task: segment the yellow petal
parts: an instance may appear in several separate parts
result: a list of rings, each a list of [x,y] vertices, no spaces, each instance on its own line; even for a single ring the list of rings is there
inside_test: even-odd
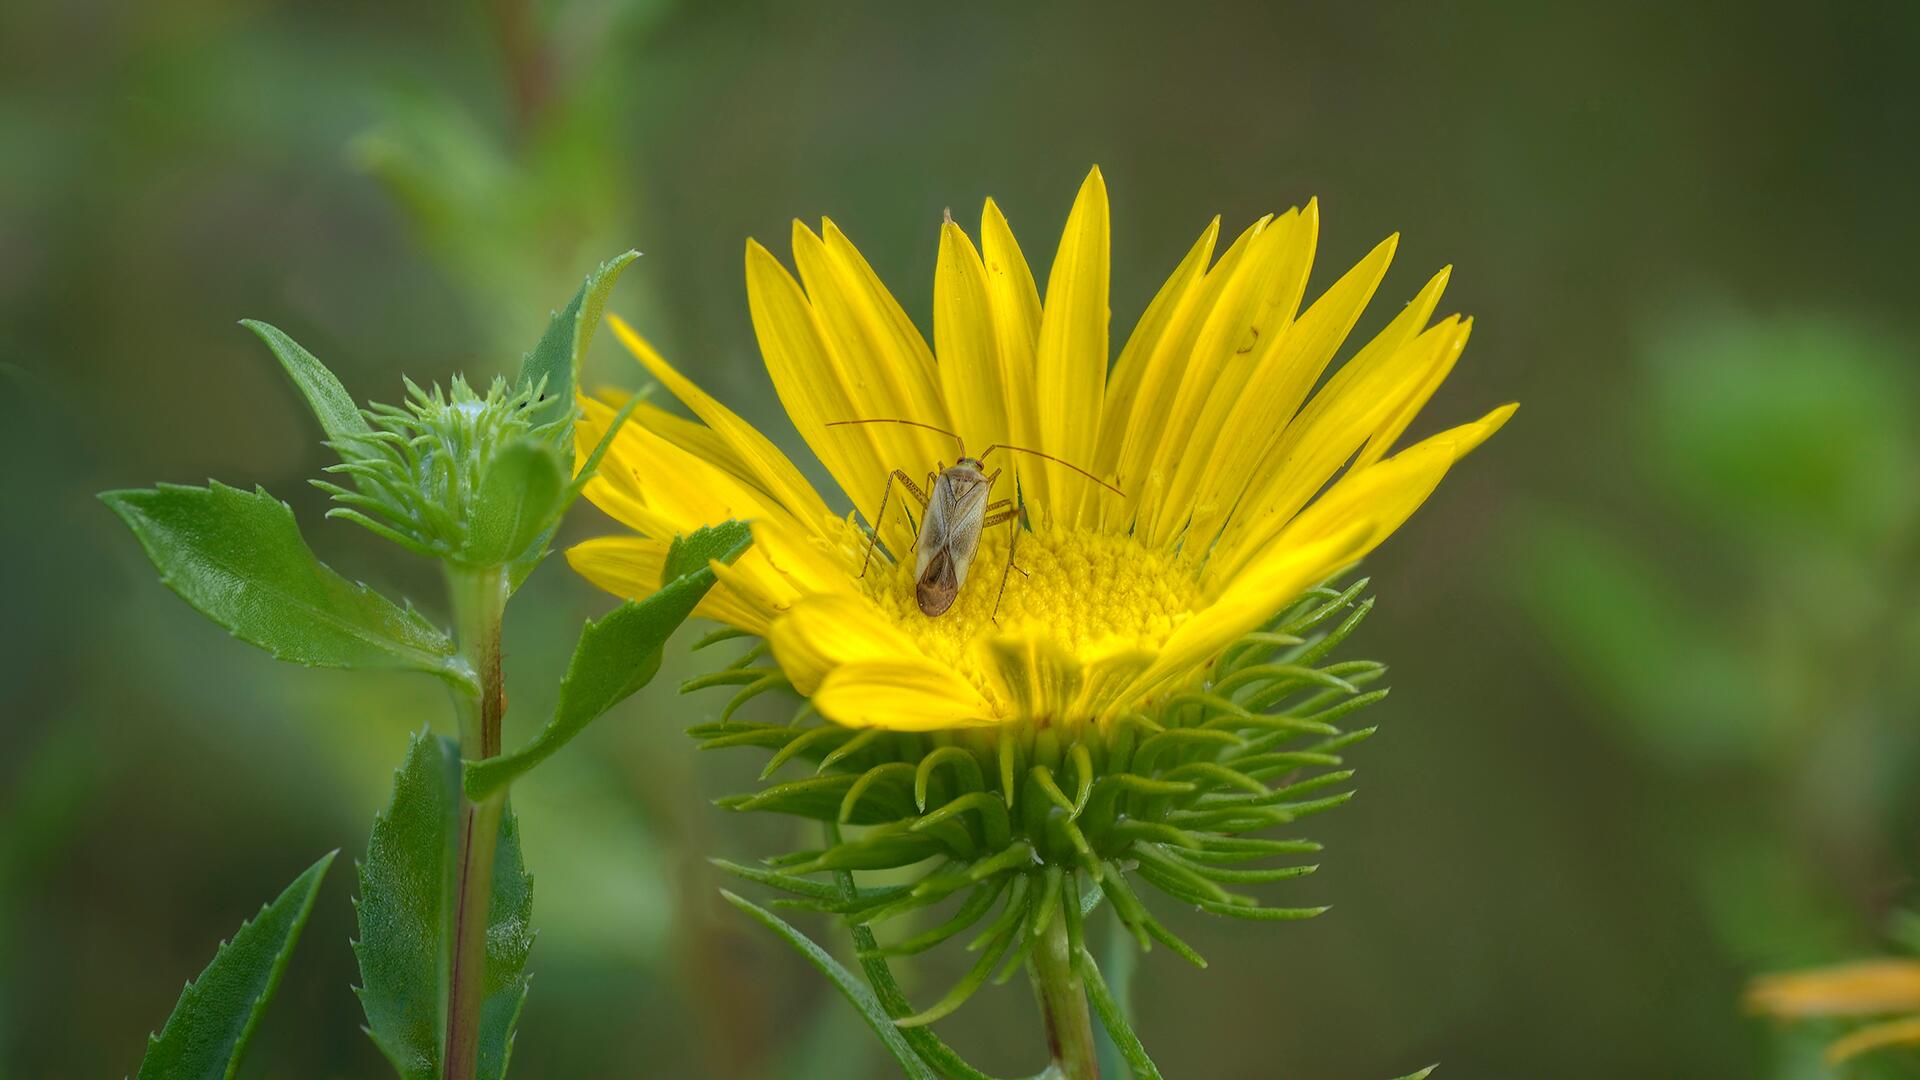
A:
[[[832,517],[820,497],[785,455],[760,433],[672,367],[624,321],[610,314],[607,319],[616,336],[654,377],[722,439],[750,471],[753,481],[799,520],[815,527]]]
[[[1745,997],[1747,1007],[1756,1012],[1789,1019],[1864,1016],[1920,1010],[1920,961],[1905,959],[1872,959],[1801,971],[1767,975],[1754,979]]]
[[[1354,562],[1370,538],[1370,527],[1362,522],[1341,533],[1271,552],[1268,557],[1236,578],[1220,597],[1174,629],[1151,666],[1134,678],[1124,696],[1132,701],[1160,691],[1166,684],[1186,678],[1214,659],[1232,641],[1261,625],[1302,592]]]
[[[1244,393],[1226,420],[1193,523],[1195,534],[1211,537],[1227,515],[1240,505],[1250,489],[1294,480],[1308,482],[1289,456],[1296,439],[1319,439],[1293,427],[1311,420],[1310,416],[1295,417],[1309,390],[1320,378],[1351,325],[1339,308],[1325,305],[1332,291],[1304,315],[1262,360]],[[1445,287],[1450,272],[1444,270],[1429,281],[1419,294],[1337,373],[1329,386],[1349,385],[1357,375],[1371,370],[1380,360],[1393,357],[1424,328]],[[1328,455],[1334,463],[1313,482],[1314,490],[1352,453],[1352,445]],[[1246,509],[1268,505],[1255,497]],[[1274,460],[1289,462],[1275,469]]]
[[[746,273],[750,312],[767,370],[783,406],[797,429],[852,502],[879,529],[890,550],[899,551],[910,530],[901,514],[890,514],[886,522],[873,522],[893,462],[912,454],[913,441],[903,437],[901,425],[862,425],[828,428],[831,422],[891,415],[898,403],[867,393],[872,380],[860,368],[866,356],[856,363],[828,349],[818,317],[798,284],[765,248],[750,240],[746,251]],[[818,248],[819,242],[796,222],[796,251]],[[825,261],[824,252],[803,261]],[[919,466],[904,462],[911,472]]]
[[[667,537],[730,520],[748,520],[783,513],[778,504],[730,474],[727,470],[670,442],[643,425],[630,419],[615,436],[595,475],[584,488],[589,500],[613,517],[650,536]],[[576,427],[576,443],[588,447],[596,443],[615,413],[599,401],[581,399],[582,416]]]
[[[1130,684],[1156,659],[1158,651],[1132,642],[1118,641],[1090,648],[1070,649],[1045,631],[994,635],[975,644],[974,662],[987,673],[1005,714],[1039,719],[1040,723],[1066,723],[1097,718],[1113,713]]]
[[[981,641],[976,650],[976,661],[987,671],[1010,714],[1045,721],[1059,722],[1069,718],[1068,708],[1079,694],[1081,673],[1079,661],[1066,647],[1046,633],[995,636]]]
[[[1034,279],[1003,214],[992,199],[986,200],[982,217],[982,253],[997,340],[1005,408],[1012,443],[1023,447],[1045,449],[1036,393],[1036,348],[1041,322],[1041,306]],[[1050,478],[1041,461],[1027,455],[1013,454],[1007,464],[1026,502],[1036,506],[1050,505],[1047,494]]]
[[[1514,403],[1498,407],[1480,420],[1442,432],[1370,467],[1344,475],[1273,538],[1264,550],[1283,552],[1364,524],[1368,538],[1353,555],[1360,559],[1399,528],[1431,495],[1452,465],[1500,429],[1517,408]],[[1209,589],[1238,590],[1241,570],[1225,560],[1209,564],[1205,583]],[[1268,555],[1254,555],[1249,565],[1255,566]]]
[[[566,550],[567,563],[589,582],[611,594],[628,599],[643,599],[658,589],[671,540],[616,536],[591,539]],[[764,607],[732,586],[722,583],[711,588],[696,609],[694,614],[754,633],[763,633],[767,623]]]
[[[1125,493],[1119,521],[1122,527],[1136,519],[1147,520],[1155,513],[1171,475],[1161,475],[1162,447],[1171,407],[1189,371],[1194,345],[1205,321],[1252,246],[1272,222],[1271,216],[1263,217],[1238,236],[1195,288],[1188,289],[1168,317],[1168,325],[1147,355],[1130,416],[1126,422],[1116,474]]]
[[[1036,395],[1043,438],[1037,448],[1079,469],[1090,467],[1098,439],[1108,360],[1109,279],[1110,249],[1108,200],[1103,178],[1097,166],[1086,177],[1067,222],[1050,273],[1036,353]],[[1038,516],[1043,520],[1072,526],[1091,482],[1081,475],[1041,459],[1035,466],[1048,471],[1048,501],[1040,506]]]
[[[1302,211],[1290,211],[1272,223],[1251,247],[1207,319],[1195,343],[1191,361],[1166,426],[1157,468],[1170,478],[1162,502],[1146,522],[1150,543],[1167,544],[1184,528],[1199,493],[1212,474],[1211,459],[1229,413],[1243,400],[1243,390],[1262,357],[1284,339],[1299,336],[1289,325],[1301,295],[1317,241],[1317,202]],[[1350,300],[1352,272],[1314,306],[1318,311]],[[1303,324],[1312,325],[1312,311]]]
[[[867,337],[878,344],[880,355],[887,361],[880,372],[902,402],[915,409],[931,410],[935,423],[951,426],[939,393],[934,357],[922,336],[898,302],[849,239],[831,220],[823,220],[823,237],[835,269],[839,293],[863,328]]]
[[[1872,1024],[1854,1031],[1827,1046],[1824,1058],[1829,1065],[1838,1065],[1869,1052],[1897,1046],[1920,1046],[1920,1015],[1901,1019]]]
[[[1090,470],[1125,489],[1134,479],[1119,476],[1120,460],[1133,411],[1140,396],[1149,361],[1190,295],[1203,281],[1219,231],[1220,218],[1216,215],[1161,288],[1136,325],[1113,368],[1103,408],[1101,434]],[[1104,489],[1090,486],[1086,494],[1092,519],[1117,530],[1125,528],[1126,496],[1117,499]]]
[[[1268,543],[1315,494],[1375,436],[1391,425],[1409,400],[1431,390],[1449,372],[1465,345],[1467,327],[1455,317],[1433,326],[1390,356],[1368,351],[1337,373],[1288,427],[1268,455],[1269,467],[1241,498],[1214,552],[1216,563],[1235,565],[1248,551]]]
[[[1380,396],[1390,404],[1383,419],[1373,424],[1365,445],[1354,464],[1354,468],[1364,468],[1385,456],[1449,375],[1470,338],[1473,322],[1471,317],[1459,320],[1457,333],[1439,351],[1437,362],[1422,371],[1409,372],[1401,381]]]
[[[958,225],[948,220],[943,226],[936,270],[934,308],[935,340],[941,389],[951,418],[968,446],[977,450],[1014,439],[1008,423],[999,347],[985,268],[971,241]]]
[[[829,673],[812,696],[813,704],[828,718],[850,727],[873,727],[903,731],[927,731],[994,724],[998,722],[971,686],[953,675],[949,669],[929,661],[900,659],[862,661],[839,666]]]
[[[931,660],[866,598],[843,592],[802,597],[772,625],[767,637],[776,659],[800,692],[811,696],[824,715],[844,724],[915,730],[993,721],[993,709],[973,686],[947,666]]]
[[[838,539],[828,539],[785,518],[771,516],[752,521],[754,544],[750,550],[757,553],[785,585],[786,595],[780,596],[779,607],[785,608],[791,598],[845,588],[858,569],[869,540],[863,533],[844,521],[836,523],[841,531]]]
[[[648,403],[641,403],[633,413],[632,421],[699,458],[712,463],[743,484],[754,486],[750,468],[725,440],[711,429],[696,421],[685,418]],[[765,495],[764,489],[755,488]]]
[[[828,419],[901,419],[952,431],[950,419],[940,396],[932,356],[923,339],[848,240],[829,220],[823,223],[824,240],[796,221],[792,232],[795,262],[828,348],[858,415]],[[896,467],[917,476],[958,455],[955,438],[905,424],[862,425],[878,448],[882,475]],[[870,512],[881,491],[877,485],[855,497]]]

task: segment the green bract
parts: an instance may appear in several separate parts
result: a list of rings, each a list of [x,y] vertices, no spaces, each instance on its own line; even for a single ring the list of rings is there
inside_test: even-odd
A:
[[[749,747],[770,753],[763,780],[791,766],[801,774],[719,802],[732,810],[784,813],[827,823],[826,845],[774,856],[758,867],[719,863],[733,874],[788,894],[773,905],[831,913],[851,926],[875,989],[891,985],[885,959],[913,955],[959,939],[978,957],[950,992],[925,1009],[888,1009],[928,1062],[953,1053],[920,1029],[952,1012],[999,970],[1001,977],[1052,958],[1086,984],[1097,1013],[1138,1075],[1157,1075],[1116,1008],[1084,943],[1081,916],[1105,898],[1143,951],[1158,941],[1199,966],[1206,962],[1151,913],[1143,885],[1193,909],[1260,922],[1320,915],[1325,906],[1271,906],[1258,887],[1313,873],[1317,866],[1299,861],[1321,845],[1283,829],[1351,798],[1343,753],[1376,729],[1349,726],[1349,717],[1387,694],[1367,687],[1385,674],[1378,662],[1328,660],[1371,610],[1363,580],[1344,589],[1320,588],[1230,648],[1203,683],[1107,725],[1074,730],[1024,725],[918,733],[851,728],[818,719],[806,706],[791,723],[750,723],[733,718],[746,701],[788,685],[760,645],[726,668],[684,687],[740,686],[718,721],[690,729],[705,748]],[[931,925],[880,944],[873,931],[911,912]],[[893,870],[883,887],[854,888],[852,871]]]
[[[375,405],[364,412],[370,430],[329,441],[343,460],[326,471],[351,478],[352,489],[330,481],[312,480],[338,503],[327,515],[349,520],[419,554],[468,566],[497,566],[514,562],[544,538],[565,502],[568,448],[561,444],[571,424],[559,419],[536,423],[536,408],[545,384],[510,389],[505,379],[495,379],[483,396],[456,375],[444,391],[438,386],[428,391],[407,380],[408,399],[404,407]]]

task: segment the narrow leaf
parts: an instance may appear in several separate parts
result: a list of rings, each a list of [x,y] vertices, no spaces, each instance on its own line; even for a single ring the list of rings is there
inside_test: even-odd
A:
[[[607,296],[619,275],[640,253],[628,250],[603,264],[587,277],[570,302],[551,317],[548,328],[534,348],[523,359],[517,385],[526,387],[544,383],[543,399],[536,413],[537,424],[560,419],[571,414],[580,366],[606,305]]]
[[[222,944],[200,978],[187,985],[160,1033],[151,1037],[137,1077],[142,1080],[231,1080],[238,1070],[251,1037],[273,995],[311,911],[320,884],[337,852],[325,855],[301,874],[250,922],[243,923],[230,942]]]
[[[544,760],[586,728],[588,724],[649,682],[658,670],[664,643],[691,613],[715,582],[710,561],[732,561],[750,544],[750,533],[744,524],[731,522],[702,529],[675,542],[666,561],[664,587],[644,600],[628,602],[599,621],[588,623],[583,629],[562,685],[554,716],[532,741],[513,753],[467,764],[466,782],[469,797],[478,800],[509,783]]]
[[[463,681],[470,677],[458,670],[452,641],[411,610],[401,608],[365,586],[347,580],[317,560],[303,540],[289,508],[261,489],[249,492],[217,483],[205,488],[161,484],[157,489],[112,491],[99,496],[130,527],[167,585],[195,608],[239,638],[279,658],[312,666],[411,669]]]
[[[777,934],[829,978],[865,1020],[911,1080],[937,1080],[936,1075],[909,1045],[870,989],[841,964],[798,930],[775,915],[732,892],[723,889],[722,894],[729,902]]]
[[[368,423],[340,382],[324,364],[280,330],[268,324],[254,320],[242,320],[241,325],[255,333],[270,349],[291,381],[303,396],[330,442],[339,444],[371,432]]]

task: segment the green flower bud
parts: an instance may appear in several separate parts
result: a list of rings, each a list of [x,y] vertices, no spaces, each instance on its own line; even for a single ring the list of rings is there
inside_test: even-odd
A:
[[[363,411],[370,431],[341,436],[330,443],[343,460],[326,471],[351,477],[352,489],[327,480],[313,481],[339,504],[327,516],[350,520],[421,555],[469,567],[502,566],[539,558],[572,493],[566,463],[571,417],[541,418],[542,384],[514,388],[496,377],[483,397],[456,374],[444,391],[437,385],[428,391],[408,380],[405,406],[377,404]]]

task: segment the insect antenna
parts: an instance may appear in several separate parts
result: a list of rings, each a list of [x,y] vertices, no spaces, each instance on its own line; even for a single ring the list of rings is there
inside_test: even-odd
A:
[[[1037,450],[1005,444],[992,444],[978,456],[982,459],[995,450],[1005,450],[1033,455],[1056,463],[1068,468],[1093,481],[1117,495],[1125,496],[1124,491],[1082,468],[1055,456]]]
[[[913,420],[893,418],[872,418],[826,422],[825,427],[846,426],[885,423],[896,424],[920,428],[938,433],[955,439],[964,457],[964,440],[956,433],[937,426]]]

